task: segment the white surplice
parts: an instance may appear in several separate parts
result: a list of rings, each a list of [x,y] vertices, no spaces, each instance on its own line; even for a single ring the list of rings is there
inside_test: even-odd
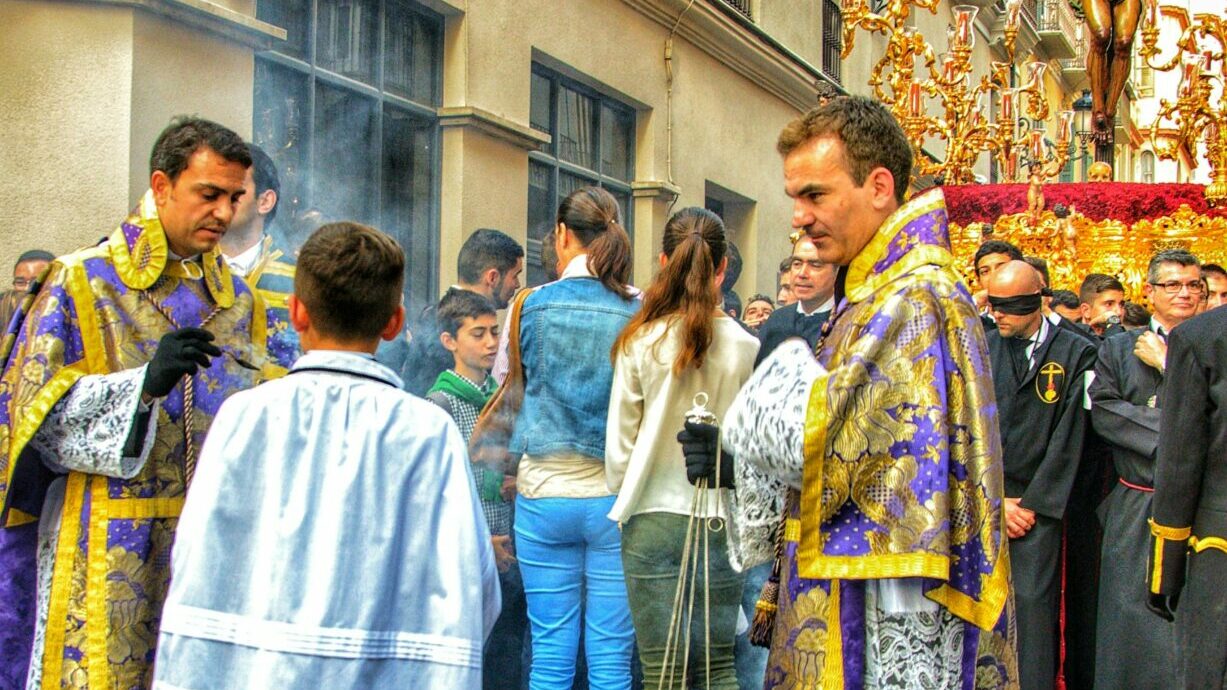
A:
[[[244,688],[480,688],[482,646],[500,610],[500,589],[488,531],[472,484],[465,447],[453,420],[437,406],[402,391],[398,377],[369,357],[355,353],[315,351],[300,357],[288,376],[231,397],[215,417],[182,513],[173,552],[171,584],[162,619],[154,686],[162,690]]]

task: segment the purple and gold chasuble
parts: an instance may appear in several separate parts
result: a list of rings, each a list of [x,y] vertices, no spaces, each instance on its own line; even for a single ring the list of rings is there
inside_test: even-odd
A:
[[[1004,527],[1002,458],[987,346],[971,297],[952,265],[944,199],[939,189],[914,199],[894,213],[846,270],[845,293],[817,357],[825,371],[813,382],[805,414],[801,487],[789,495],[779,599],[766,680],[767,688],[838,688],[899,687],[900,680],[882,676],[873,661],[876,657],[914,658],[917,665],[935,664],[932,687],[1005,688],[1017,686],[1011,582]],[[955,629],[935,632],[950,648],[939,663],[933,649],[884,649],[907,635],[888,640],[887,619],[867,621],[880,583],[907,583],[935,611],[928,623]]]
[[[46,467],[32,440],[58,403],[83,376],[115,374],[140,367],[150,360],[161,336],[177,328],[202,325],[216,336],[215,345],[251,363],[265,361],[266,323],[264,305],[240,279],[233,277],[216,249],[191,262],[172,259],[151,193],[147,193],[131,216],[102,244],[57,259],[16,336],[15,348],[0,382],[0,499],[3,505],[0,534],[0,688],[24,687],[32,649],[35,684],[45,688],[148,688],[160,613],[168,582],[170,546],[185,494],[184,384],[155,404],[156,430],[145,464],[130,480],[68,470],[59,514],[41,514],[50,483],[60,476]],[[199,449],[213,416],[227,396],[257,384],[259,375],[223,355],[195,375],[193,437]],[[48,610],[35,642],[38,588]],[[37,554],[39,534],[49,530],[52,535]]]

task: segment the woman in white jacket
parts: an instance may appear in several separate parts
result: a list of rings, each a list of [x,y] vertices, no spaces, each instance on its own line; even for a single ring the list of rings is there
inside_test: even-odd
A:
[[[619,492],[609,517],[622,524],[622,557],[629,601],[647,688],[686,686],[680,673],[665,673],[665,684],[660,682],[689,521],[696,501],[677,436],[698,393],[706,393],[708,409],[721,418],[752,371],[759,341],[721,310],[720,285],[725,271],[727,242],[721,218],[701,208],[685,208],[675,214],[665,226],[660,271],[643,296],[643,306],[622,332],[613,346],[614,373],[606,436],[606,475],[610,490]],[[709,554],[706,569],[701,565],[690,584],[698,588],[689,657],[694,686],[736,690],[733,650],[743,579],[728,563],[727,528],[707,533]],[[728,498],[728,488],[713,488],[698,503],[698,517],[727,519]],[[711,486],[728,486],[732,466],[711,479]],[[705,628],[704,589],[710,606],[710,628]],[[686,650],[678,649],[678,671]],[[672,645],[684,645],[686,631]],[[688,589],[682,601],[691,601]]]

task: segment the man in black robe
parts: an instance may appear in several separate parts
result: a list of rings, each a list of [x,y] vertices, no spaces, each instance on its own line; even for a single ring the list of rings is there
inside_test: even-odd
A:
[[[1059,641],[1059,614],[1062,532],[1062,519],[1083,451],[1089,417],[1084,406],[1084,382],[1095,361],[1095,348],[1087,339],[1052,324],[1042,312],[1042,277],[1025,261],[1011,261],[997,268],[987,281],[987,298],[998,328],[987,333],[1002,438],[1005,479],[1005,512],[1017,614],[1020,681],[1023,690],[1051,690],[1056,684]]]
[[[800,337],[807,341],[812,349],[816,344],[822,329],[834,306],[835,267],[821,261],[812,240],[803,234],[794,244],[790,261],[791,278],[791,291],[797,302],[775,310],[759,329],[760,348],[755,363],[756,368],[781,342],[793,337]]]
[[[1148,329],[1111,335],[1100,347],[1094,382],[1090,385],[1092,423],[1097,433],[1110,445],[1119,481],[1101,507],[1104,529],[1098,611],[1095,688],[1170,689],[1176,672],[1174,628],[1148,612],[1145,568],[1148,559],[1155,462],[1160,430],[1159,394],[1165,377],[1167,332],[1196,313],[1202,288],[1197,258],[1183,250],[1165,250],[1150,261],[1144,293],[1155,310]]]
[[[1169,340],[1166,379],[1161,399],[1161,427],[1155,475],[1154,511],[1151,529],[1154,545],[1148,570],[1151,609],[1170,622],[1175,617],[1180,682],[1171,686],[1201,690],[1223,688],[1227,667],[1227,562],[1227,310],[1217,309],[1191,319],[1175,330]]]

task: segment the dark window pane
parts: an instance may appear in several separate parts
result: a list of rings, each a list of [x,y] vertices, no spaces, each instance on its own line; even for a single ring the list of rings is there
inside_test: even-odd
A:
[[[378,158],[374,144],[375,102],[348,91],[318,83],[316,95],[313,185],[313,205],[319,208],[327,218],[351,220],[369,224],[377,224],[375,204],[378,200],[378,191],[375,187],[374,167]]]
[[[631,181],[633,174],[631,169],[633,130],[633,117],[630,113],[602,105],[601,140],[602,174],[624,181]]]
[[[378,5],[374,0],[319,0],[318,7],[316,41],[316,57],[318,66],[367,83],[374,83],[374,62],[378,39],[377,33]]]
[[[271,62],[257,58],[255,66],[254,121],[254,141],[272,157],[278,168],[281,191],[275,223],[283,233],[287,232],[298,213],[307,202],[306,170],[308,149],[308,96],[307,75],[281,67]]]
[[[386,6],[385,24],[384,67],[384,89],[409,99],[413,89],[413,14],[400,3],[391,2]]]
[[[421,15],[415,15],[413,26],[413,89],[410,97],[415,100],[435,106],[441,105],[441,90],[438,85],[437,78],[439,71],[435,69],[436,62],[440,61],[440,45],[441,41],[437,24]]]
[[[557,202],[560,203],[567,196],[574,191],[586,186],[599,186],[597,180],[570,174],[565,172],[560,172],[558,182],[558,191]]]
[[[594,157],[595,141],[596,110],[594,99],[564,86],[559,86],[558,108],[557,155],[562,159],[592,170],[596,170],[596,162]]]
[[[531,90],[530,123],[533,128],[543,132],[550,132],[551,120],[551,80],[544,76],[534,72],[531,76]]]
[[[529,167],[528,213],[527,235],[530,241],[544,237],[553,227],[556,216],[558,201],[553,192],[552,187],[553,167],[530,160]],[[546,276],[538,261],[528,261],[528,285],[539,285],[545,282]]]
[[[396,238],[405,251],[407,258],[405,292],[412,313],[416,313],[431,300],[434,253],[431,212],[431,201],[435,187],[433,159],[435,131],[433,122],[412,116],[408,113],[386,105],[384,111],[383,191],[380,229]]]
[[[275,46],[274,51],[307,60],[307,42],[310,11],[310,3],[303,0],[257,0],[257,18],[286,30],[287,36],[286,42]]]
[[[624,228],[633,242],[634,237],[632,220],[633,218],[630,193],[612,189],[607,189],[618,202],[620,219]]]

